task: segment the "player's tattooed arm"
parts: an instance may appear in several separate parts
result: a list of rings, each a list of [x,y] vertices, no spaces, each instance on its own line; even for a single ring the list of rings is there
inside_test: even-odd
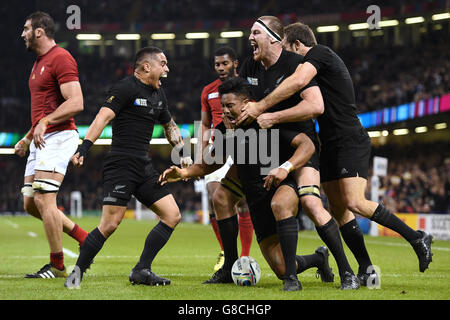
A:
[[[172,146],[172,147],[181,149],[184,145],[184,143],[179,129],[177,125],[173,119],[171,119],[168,123],[164,124],[162,124],[164,131],[166,137],[168,141]]]

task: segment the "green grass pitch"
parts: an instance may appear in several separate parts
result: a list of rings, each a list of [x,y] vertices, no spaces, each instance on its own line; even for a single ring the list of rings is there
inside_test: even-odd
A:
[[[336,276],[334,283],[323,283],[315,277],[315,269],[308,270],[299,276],[304,290],[296,292],[282,292],[282,281],[276,278],[261,255],[256,241],[254,239],[250,255],[258,261],[262,271],[261,281],[255,287],[238,287],[233,284],[217,285],[202,285],[202,282],[210,277],[219,251],[219,247],[211,227],[198,224],[182,223],[178,226],[168,243],[158,255],[153,264],[153,270],[158,274],[171,279],[171,285],[164,287],[132,286],[128,280],[129,272],[139,258],[146,236],[156,222],[146,221],[124,220],[115,233],[111,236],[95,259],[95,263],[84,277],[80,290],[69,290],[64,287],[64,279],[24,279],[24,274],[36,271],[49,261],[48,247],[42,224],[39,220],[29,217],[0,216],[0,300],[206,300],[330,300],[448,300],[450,296],[450,241],[433,241],[433,261],[425,274],[418,271],[418,260],[412,248],[403,239],[366,236],[366,244],[373,263],[381,269],[380,289],[370,289],[363,287],[356,291],[342,291],[338,289],[340,282],[335,261],[330,254],[330,263]],[[319,245],[323,245],[315,231],[303,231],[299,233],[298,254],[311,254]],[[72,253],[78,254],[78,243],[64,233],[65,260],[66,266],[70,269],[76,263],[76,257]],[[90,231],[99,223],[99,217],[86,217],[75,221],[85,230]],[[350,265],[357,271],[357,262],[345,246]]]

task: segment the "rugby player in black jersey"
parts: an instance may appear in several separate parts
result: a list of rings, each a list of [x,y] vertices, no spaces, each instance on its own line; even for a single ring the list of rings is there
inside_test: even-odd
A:
[[[248,83],[243,78],[235,77],[223,82],[219,87],[224,116],[222,122],[216,126],[212,151],[215,162],[205,160],[201,163],[182,169],[174,166],[164,171],[160,178],[162,184],[206,175],[220,167],[229,156],[233,157],[234,164],[243,187],[243,192],[247,200],[258,243],[265,259],[278,278],[284,279],[284,291],[300,291],[302,287],[296,275],[311,267],[317,267],[323,279],[332,279],[333,275],[328,264],[328,252],[325,247],[319,247],[314,254],[305,256],[296,256],[298,234],[298,226],[295,217],[298,211],[299,201],[296,184],[291,171],[306,164],[315,151],[315,129],[307,123],[297,123],[289,126],[288,130],[280,129],[261,130],[256,123],[242,129],[233,130],[233,124],[241,109],[251,96]],[[231,265],[227,267],[228,257],[225,255],[225,265],[218,271],[222,278],[222,283],[232,282],[231,273]],[[292,145],[292,132],[295,126],[297,148]],[[280,166],[271,169],[275,163],[285,162]],[[262,169],[270,170],[268,176]],[[276,144],[279,148],[279,153],[274,149]],[[283,204],[274,199],[283,199]]]
[[[245,60],[240,70],[239,76],[247,80],[251,86],[252,92],[256,101],[261,100],[276,88],[282,80],[290,76],[303,61],[303,56],[282,49],[281,41],[283,37],[283,25],[277,17],[271,16],[262,16],[253,24],[249,39],[251,44],[254,48],[253,56]],[[347,260],[340,237],[338,226],[335,221],[325,209],[320,196],[319,149],[317,145],[315,153],[307,164],[294,172],[301,204],[306,214],[314,223],[318,233],[335,258],[339,269],[339,273],[343,289],[359,289],[358,282]],[[287,99],[274,106],[274,110],[282,110],[297,106],[308,108],[313,116],[319,116],[323,111],[323,101],[321,93],[316,81],[312,79],[309,84]],[[312,119],[303,121],[314,131],[314,124]],[[294,123],[283,124],[286,131]],[[275,199],[279,203],[283,203],[283,198]]]
[[[169,70],[166,57],[158,47],[147,47],[138,51],[135,57],[135,66],[134,75],[123,79],[115,84],[109,91],[108,96],[90,127],[82,144],[72,158],[73,164],[78,167],[83,165],[89,149],[98,138],[107,124],[112,121],[112,140],[111,149],[105,158],[103,172],[103,200],[102,215],[99,226],[89,233],[82,247],[74,270],[66,280],[65,287],[79,289],[83,274],[90,265],[92,260],[101,249],[105,241],[116,229],[124,217],[127,205],[132,195],[160,217],[160,221],[150,232],[146,238],[143,251],[138,262],[131,272],[129,278],[131,284],[160,285],[169,285],[171,280],[157,276],[151,269],[152,261],[160,250],[164,247],[181,218],[178,206],[167,188],[157,183],[159,174],[154,168],[148,155],[150,142],[153,132],[154,125],[157,121],[163,126],[166,137],[173,147],[182,148],[183,141],[178,128],[170,114],[160,79],[167,76]],[[182,159],[189,161],[190,157]]]
[[[341,58],[327,46],[317,44],[314,34],[308,26],[301,23],[296,23],[287,27],[283,42],[284,46],[305,56],[303,64],[299,66],[293,75],[286,79],[270,94],[256,103],[249,102],[237,123],[247,123],[257,118],[261,127],[268,128],[275,124],[311,119],[312,109],[305,106],[299,106],[278,112],[262,113],[268,110],[274,111],[271,107],[291,96],[306,85],[315,77],[323,94],[325,110],[323,114],[318,117],[321,146],[320,160],[321,182],[329,201],[332,214],[338,222],[342,236],[359,263],[358,277],[365,286],[369,277],[367,270],[372,264],[366,249],[363,236],[353,213],[357,213],[399,233],[411,244],[419,260],[419,270],[424,273],[432,259],[431,245],[432,236],[422,231],[412,229],[381,204],[366,199],[365,195],[371,147],[370,138],[358,119],[353,84],[347,68]]]

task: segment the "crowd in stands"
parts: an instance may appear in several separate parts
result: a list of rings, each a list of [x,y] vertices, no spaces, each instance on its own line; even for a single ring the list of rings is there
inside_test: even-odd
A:
[[[24,4],[15,8],[14,15],[9,12],[9,6],[1,6],[2,22],[11,32],[5,32],[5,43],[0,56],[0,83],[0,132],[15,132],[23,134],[31,127],[28,80],[35,55],[26,51],[20,35],[25,17],[35,8],[51,12],[57,22],[67,19],[66,9],[69,4],[78,4],[82,9],[82,20],[91,23],[103,23],[117,21],[135,23],[154,21],[172,21],[224,19],[234,21],[237,12],[244,12],[251,18],[265,14],[278,14],[292,12],[307,14],[330,11],[328,2],[314,0],[306,3],[292,0],[278,1],[263,0],[251,1],[231,0],[227,1],[157,0],[151,2],[130,0],[118,1],[90,1],[86,0],[56,1],[24,0]],[[444,36],[435,36],[414,45],[393,46],[386,43],[380,47],[376,42],[368,48],[352,46],[335,48],[348,67],[354,83],[358,112],[366,112],[443,94],[450,93],[450,53],[448,49],[448,24]],[[388,156],[389,160],[389,175],[382,180],[382,200],[393,212],[429,212],[444,213],[449,212],[448,201],[450,178],[450,155],[437,151],[449,149],[445,146],[430,144],[421,147],[421,152],[416,148],[405,146],[406,150],[400,151],[399,147],[375,149],[373,154]],[[170,71],[168,78],[162,80],[172,115],[177,123],[190,123],[200,119],[200,93],[205,85],[216,79],[213,67],[213,57],[205,58],[201,46],[185,52],[167,53]],[[85,110],[75,118],[78,125],[90,125],[106,96],[108,88],[118,80],[133,73],[132,53],[128,56],[116,55],[112,47],[108,47],[105,57],[100,58],[97,47],[91,52],[80,47],[76,40],[66,43],[68,49],[76,59],[85,102]],[[100,210],[102,197],[101,172],[104,149],[94,148],[86,165],[78,170],[70,167],[59,196],[59,202],[66,211],[70,206],[70,192],[77,189],[83,193],[83,207],[90,210]],[[23,212],[20,190],[23,184],[23,172],[26,160],[13,156],[0,156],[0,172],[8,172],[0,175],[0,212]],[[182,211],[194,211],[200,209],[200,195],[195,193],[192,181],[169,185]],[[343,10],[369,6],[372,1],[339,0],[332,3],[334,7]],[[153,158],[157,168],[161,171],[169,165],[168,160],[154,152]],[[402,1],[390,0],[384,2],[385,7],[402,5]],[[241,63],[249,56],[250,49],[247,45],[239,59]],[[436,1],[418,1],[409,2],[415,5]]]
[[[210,0],[206,1],[198,0],[154,0],[150,1],[140,0],[128,0],[114,1],[100,0],[96,1],[82,0],[66,0],[62,1],[40,0],[25,0],[29,7],[37,6],[44,11],[54,12],[55,17],[63,19],[67,17],[66,8],[70,5],[78,5],[82,11],[84,23],[136,23],[157,22],[204,21],[218,20],[235,21],[241,19],[249,19],[266,14],[279,15],[294,13],[298,15],[316,15],[320,13],[329,13],[352,12],[356,11],[365,12],[367,7],[374,4],[372,0],[337,0],[333,1],[315,0],[305,2],[293,0],[274,1],[270,0],[250,0],[246,1],[238,0]],[[440,0],[409,0],[408,5],[418,8],[424,7],[431,8],[442,6]],[[389,7],[395,8],[396,12],[401,12],[401,7],[405,5],[404,1],[398,0],[384,0],[379,5],[384,8]]]
[[[448,44],[437,44],[418,48],[400,47],[385,48],[373,51],[344,49],[338,52],[346,63],[353,78],[358,109],[361,113],[411,102],[430,97],[438,96],[450,92],[450,52],[443,49]],[[204,86],[216,78],[214,71],[212,58],[199,59],[196,53],[179,59],[168,57],[170,72],[168,78],[162,80],[172,115],[177,123],[192,123],[200,118],[200,94]],[[90,124],[94,118],[106,96],[108,88],[118,80],[133,73],[133,59],[113,56],[102,59],[95,55],[78,54],[74,48],[73,53],[77,60],[85,102],[85,110],[76,117],[77,124]],[[16,65],[5,63],[5,68],[0,75],[2,81],[1,96],[0,127],[4,131],[25,133],[30,126],[29,113],[29,96],[27,81],[32,59],[28,58],[29,63]],[[241,62],[248,56],[244,56],[239,58]]]

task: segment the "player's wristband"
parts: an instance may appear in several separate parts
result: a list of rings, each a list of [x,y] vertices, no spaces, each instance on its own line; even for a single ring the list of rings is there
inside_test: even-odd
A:
[[[278,167],[283,169],[286,170],[289,174],[292,170],[293,172],[294,167],[289,161],[284,162],[281,166]]]
[[[20,140],[22,141],[28,146],[29,146],[31,142],[28,138],[25,137]]]
[[[79,153],[79,157],[83,157],[86,158],[86,156],[93,144],[90,140],[84,139],[82,143],[78,148],[77,152]]]
[[[39,120],[39,123],[43,123],[47,126],[48,126],[50,121],[49,121],[47,117],[43,117],[43,118]]]

